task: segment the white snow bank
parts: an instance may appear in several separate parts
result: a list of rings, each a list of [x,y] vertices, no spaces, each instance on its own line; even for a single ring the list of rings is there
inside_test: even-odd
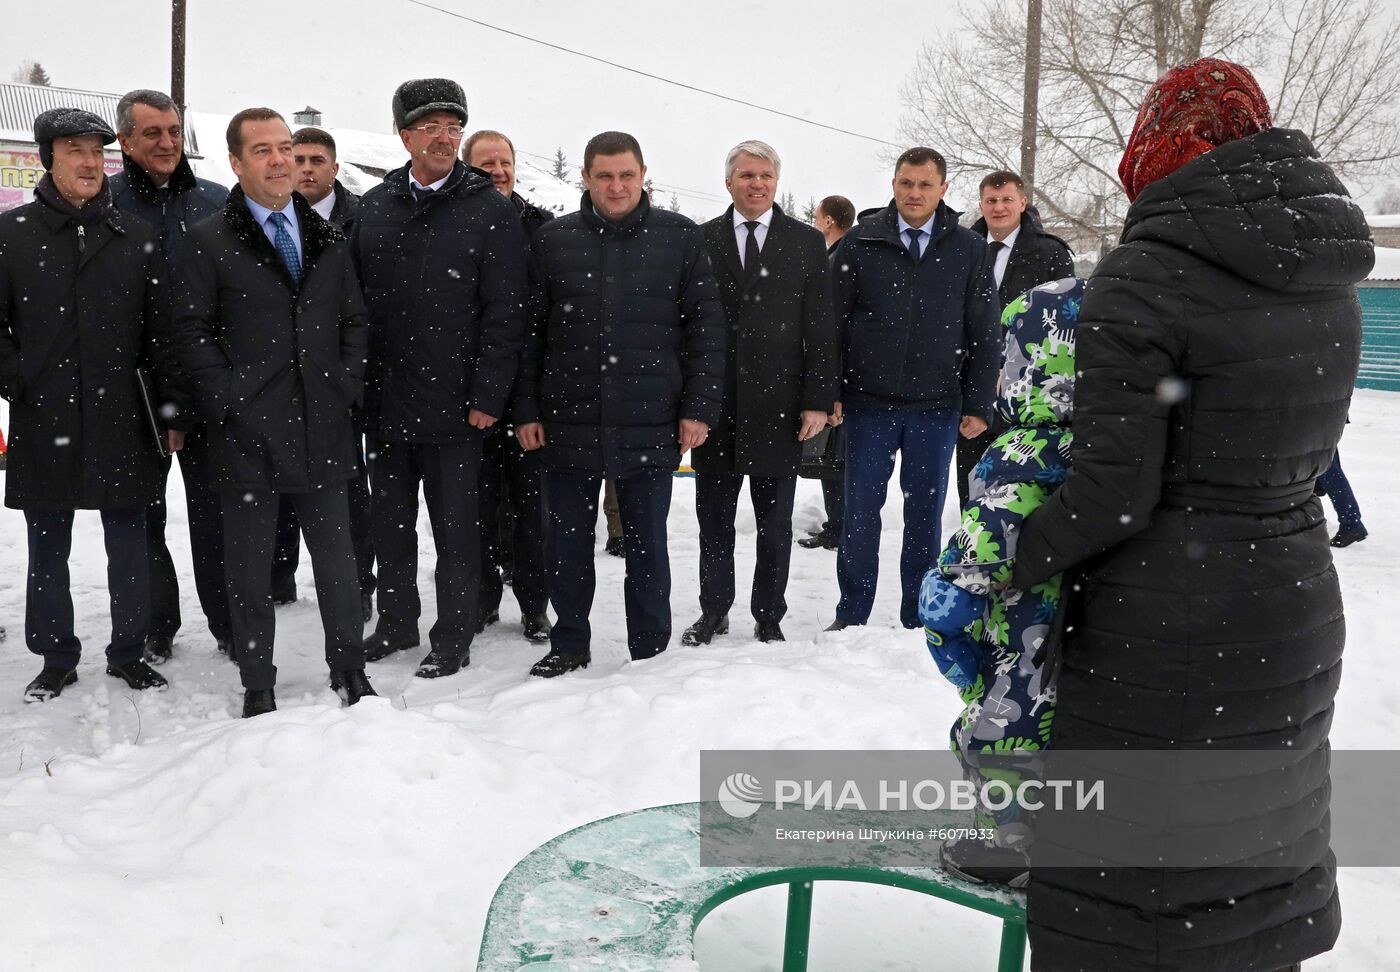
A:
[[[182,573],[182,629],[165,693],[132,693],[101,671],[107,620],[104,555],[96,514],[79,513],[72,562],[77,630],[86,648],[77,683],[49,705],[24,706],[19,691],[39,667],[22,643],[25,525],[17,510],[0,511],[0,620],[10,631],[0,655],[0,965],[50,970],[471,969],[491,896],[508,869],[538,844],[588,820],[645,806],[698,799],[699,751],[706,748],[943,748],[958,705],[915,633],[898,629],[899,490],[886,508],[881,574],[872,626],[825,635],[836,598],[835,555],[794,549],[785,644],[752,642],[743,591],[753,568],[754,521],[747,500],[741,503],[736,571],[741,591],[728,634],[704,649],[678,646],[642,664],[626,661],[620,560],[599,554],[592,668],[544,683],[525,674],[542,650],[519,638],[519,614],[508,591],[499,623],[477,640],[468,670],[437,682],[413,678],[418,650],[370,667],[381,698],[341,710],[327,684],[306,556],[297,579],[304,599],[278,612],[279,713],[243,722],[237,670],[213,651],[194,595],[179,475],[171,477],[169,543]],[[1387,500],[1400,448],[1400,396],[1359,391],[1341,451],[1372,538],[1336,554],[1347,607],[1348,649],[1332,738],[1338,748],[1400,748],[1400,658],[1397,653],[1400,509]],[[816,893],[812,970],[922,970],[935,954],[949,968],[992,968],[998,922],[898,890],[824,885]],[[1308,972],[1392,968],[1391,917],[1400,907],[1396,869],[1351,868],[1340,873],[1345,922],[1337,951],[1307,964]],[[772,889],[729,902],[706,921],[697,937],[701,967],[736,972],[778,968],[785,895]],[[675,631],[698,616],[694,480],[678,479],[670,521]],[[420,522],[420,577],[425,629],[434,615],[431,540]],[[800,482],[795,520],[798,533],[821,522],[819,484]]]
[[[1376,246],[1375,251],[1375,266],[1367,278],[1373,280],[1400,280],[1400,248],[1392,248]]]

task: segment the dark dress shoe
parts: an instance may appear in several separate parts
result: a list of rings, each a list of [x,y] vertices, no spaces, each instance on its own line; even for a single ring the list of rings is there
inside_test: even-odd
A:
[[[728,633],[729,625],[727,616],[711,616],[703,615],[684,631],[681,638],[681,645],[692,646],[709,644],[715,635]]]
[[[552,625],[546,613],[535,615],[525,614],[522,619],[523,634],[526,640],[538,644],[549,644]]]
[[[60,695],[65,687],[74,684],[77,680],[76,670],[51,667],[44,667],[39,674],[26,687],[23,696],[26,703],[45,702]]]
[[[840,631],[845,629],[850,626],[856,626],[853,622],[849,622],[843,619],[837,618],[823,630],[828,631]]]
[[[373,617],[373,595],[368,593],[363,593],[361,597],[362,615],[362,622],[367,624]]]
[[[237,662],[237,654],[232,637],[222,638],[216,637],[216,649],[221,653],[227,656],[230,661]]]
[[[625,549],[623,537],[619,536],[617,537],[609,537],[605,545],[605,552],[611,556],[620,557],[625,557]]]
[[[763,642],[786,641],[778,621],[768,622],[760,621],[755,625],[754,636],[758,641]]]
[[[158,635],[152,634],[147,637],[143,650],[143,658],[150,664],[159,665],[169,660],[173,653],[173,637],[169,635]]]
[[[486,627],[498,623],[500,618],[498,609],[488,609],[479,612],[479,614],[475,630],[477,634],[483,633]]]
[[[591,655],[587,654],[577,655],[556,653],[552,651],[530,668],[530,675],[543,678],[553,678],[575,670],[588,667],[591,661]]]
[[[819,549],[836,550],[839,545],[839,537],[833,533],[825,531],[819,532],[798,540],[798,545],[807,549]]]
[[[415,632],[399,635],[376,632],[369,637],[365,639],[363,644],[366,661],[371,662],[382,660],[397,652],[417,647],[420,643],[419,634]]]
[[[1364,527],[1340,529],[1330,541],[1330,546],[1337,548],[1343,548],[1364,540],[1369,536],[1368,532]]]
[[[251,689],[245,691],[245,696],[242,717],[248,718],[276,711],[274,690],[270,689],[261,690]]]
[[[946,842],[941,848],[941,863],[944,870],[949,874],[974,883],[999,885],[1010,888],[1026,888],[1029,878],[1029,866],[1026,856],[1018,850],[999,847],[989,842],[962,839]]]
[[[377,696],[363,669],[358,669],[339,673],[333,673],[331,686],[343,699],[347,706],[352,706],[365,697]]]
[[[108,675],[121,679],[132,689],[141,690],[167,687],[168,681],[144,661],[139,660],[120,666],[108,664],[106,671]]]
[[[416,677],[430,679],[449,676],[469,665],[469,651],[464,651],[460,655],[447,653],[438,649],[432,649],[428,655],[424,658],[415,672]]]

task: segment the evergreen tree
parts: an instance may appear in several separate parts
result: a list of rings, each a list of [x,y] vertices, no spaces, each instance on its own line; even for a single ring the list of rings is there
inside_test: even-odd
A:
[[[801,217],[806,223],[813,224],[815,219],[816,201],[814,197],[809,197],[809,200],[803,208]]]
[[[555,157],[552,166],[552,173],[557,179],[568,182],[568,177],[569,169],[567,160],[561,146],[557,148]]]
[[[669,210],[677,213],[681,212],[679,200],[676,194],[672,192],[668,206]]]
[[[12,80],[24,84],[40,86],[51,86],[51,79],[40,63],[32,60],[24,60],[11,75]]]
[[[647,177],[644,182],[643,187],[649,202],[653,201],[654,187],[651,177]]]

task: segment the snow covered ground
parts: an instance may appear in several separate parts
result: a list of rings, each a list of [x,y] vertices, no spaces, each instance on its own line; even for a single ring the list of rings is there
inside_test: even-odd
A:
[[[704,648],[673,647],[655,660],[630,664],[624,642],[620,560],[600,554],[593,667],[546,683],[526,676],[540,650],[520,639],[517,610],[508,592],[501,622],[477,641],[468,671],[431,683],[411,676],[419,651],[370,667],[381,698],[344,710],[327,687],[308,565],[298,577],[303,600],[278,612],[279,713],[242,722],[236,668],[215,653],[189,582],[182,587],[184,620],[165,693],[132,693],[102,672],[107,623],[103,549],[96,514],[79,514],[72,561],[77,627],[86,649],[78,683],[49,705],[22,705],[19,692],[40,666],[23,645],[25,526],[19,512],[0,513],[0,620],[9,630],[0,664],[0,968],[60,970],[471,969],[494,887],[517,860],[552,836],[589,820],[633,808],[698,799],[698,756],[702,748],[941,748],[957,706],[915,633],[897,628],[897,584],[885,570],[871,627],[824,635],[836,601],[834,553],[794,550],[786,644],[756,644],[742,606],[732,611],[733,633]],[[1337,748],[1400,748],[1400,662],[1393,643],[1400,614],[1400,511],[1388,502],[1400,446],[1400,396],[1361,391],[1341,450],[1372,536],[1337,555],[1350,621],[1347,662],[1332,739]],[[812,970],[991,969],[997,942],[997,922],[896,890],[822,885],[816,897]],[[1307,965],[1308,972],[1395,969],[1394,915],[1400,910],[1400,870],[1353,868],[1340,874],[1345,925],[1338,950]],[[729,902],[706,920],[698,935],[701,968],[734,972],[779,969],[784,893],[771,889]],[[676,633],[698,613],[693,480],[677,479],[671,523]],[[821,520],[818,484],[802,482],[795,517],[799,534]],[[188,565],[188,538],[175,476],[169,539],[178,563]],[[752,571],[753,519],[741,503],[739,577]],[[426,630],[432,612],[431,549],[425,521],[420,528]],[[889,503],[882,556],[887,569],[897,560],[899,503]]]

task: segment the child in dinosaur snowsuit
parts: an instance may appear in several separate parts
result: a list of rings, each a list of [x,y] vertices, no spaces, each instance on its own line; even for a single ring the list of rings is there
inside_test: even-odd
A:
[[[970,780],[978,786],[991,776],[1006,779],[1013,787],[1035,772],[1033,759],[987,757],[1012,751],[1033,752],[1046,748],[1054,709],[1054,689],[1034,659],[1050,629],[1060,598],[1060,577],[1024,592],[1003,587],[1012,574],[1020,525],[1064,480],[1068,472],[1075,363],[1075,330],[1085,282],[1072,277],[1041,285],[1014,300],[1002,314],[1007,339],[996,407],[1010,427],[992,443],[974,469],[961,524],[922,583],[919,608],[928,648],[940,670],[958,689],[966,708],[951,729],[951,742]],[[1029,826],[1014,804],[993,816],[978,812],[978,827],[995,827],[997,846],[1022,850],[1030,842]]]

